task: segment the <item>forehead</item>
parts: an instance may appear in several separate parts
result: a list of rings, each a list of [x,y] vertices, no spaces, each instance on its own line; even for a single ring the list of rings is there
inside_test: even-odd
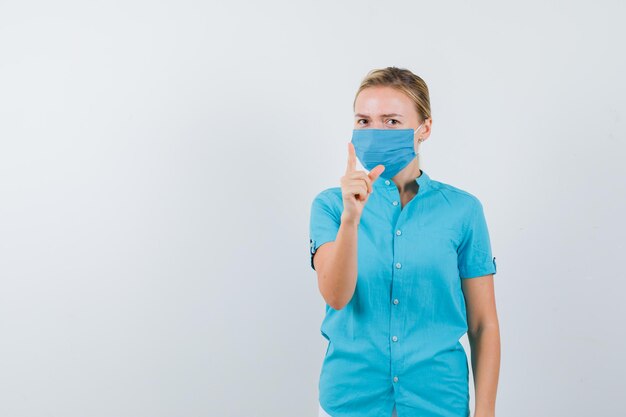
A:
[[[375,117],[375,116],[383,114],[397,113],[406,116],[411,116],[415,112],[412,100],[403,92],[391,87],[368,87],[361,91],[358,95],[355,101],[355,114],[363,114]]]

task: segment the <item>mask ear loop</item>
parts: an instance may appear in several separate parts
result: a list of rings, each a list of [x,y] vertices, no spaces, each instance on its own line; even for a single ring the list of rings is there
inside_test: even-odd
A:
[[[417,150],[416,155],[419,155],[419,146],[420,148],[419,144],[424,140],[422,139],[418,139],[418,152]],[[416,134],[421,127],[422,127],[424,123],[423,123],[419,125],[417,129],[415,129],[414,134]]]

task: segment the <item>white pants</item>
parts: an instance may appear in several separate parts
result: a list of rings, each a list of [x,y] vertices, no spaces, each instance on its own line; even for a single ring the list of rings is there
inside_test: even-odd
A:
[[[322,407],[320,403],[319,405],[319,413],[318,417],[333,417],[326,413],[325,411]],[[392,417],[397,417],[397,414],[395,404],[392,413]]]

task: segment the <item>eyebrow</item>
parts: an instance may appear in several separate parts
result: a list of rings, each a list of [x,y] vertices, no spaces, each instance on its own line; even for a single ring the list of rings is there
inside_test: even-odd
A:
[[[382,114],[381,117],[404,117],[403,115],[396,113],[392,113],[388,114]],[[369,116],[364,114],[355,114],[355,117],[369,118]]]

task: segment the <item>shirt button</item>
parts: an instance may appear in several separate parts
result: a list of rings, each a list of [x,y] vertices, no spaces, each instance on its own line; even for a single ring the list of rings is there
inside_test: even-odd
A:
[[[402,234],[401,230],[397,230],[396,232],[396,236],[397,234],[398,236]]]
[[[390,181],[389,180],[385,180],[385,184],[388,185],[390,185]]]
[[[393,336],[392,339],[395,343],[398,339],[397,336]]]
[[[393,379],[394,382],[398,382],[398,377],[396,376],[394,376]]]
[[[391,203],[395,206],[399,205],[398,204],[398,201],[394,201]]]
[[[399,300],[398,299],[394,299],[393,302],[396,306],[399,302]]]
[[[401,262],[400,264],[399,262],[395,264],[396,268],[399,268],[397,269],[401,268]]]

